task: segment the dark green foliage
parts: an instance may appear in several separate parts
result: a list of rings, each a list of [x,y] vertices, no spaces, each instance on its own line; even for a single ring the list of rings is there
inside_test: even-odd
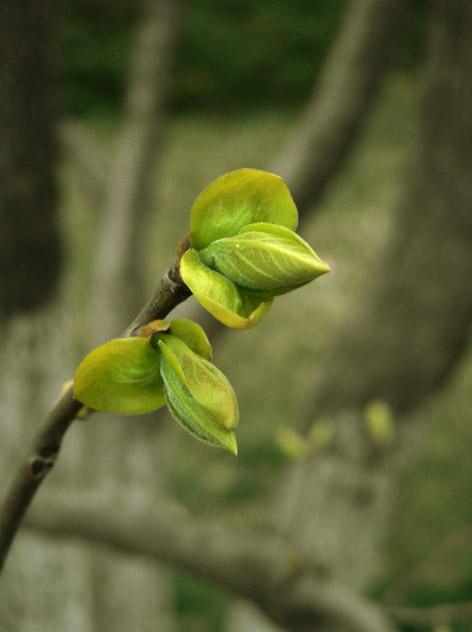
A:
[[[304,0],[276,0],[257,2],[246,0],[199,0],[190,4],[185,25],[180,67],[176,79],[176,104],[182,107],[206,105],[218,107],[240,105],[251,106],[271,103],[275,106],[299,104],[305,99],[318,72],[343,13],[346,0],[319,0],[315,2]]]
[[[305,101],[321,69],[323,62],[343,17],[347,0],[264,0],[260,2],[249,0],[192,0],[188,2],[172,91],[174,107],[183,110],[194,109],[233,110],[240,108],[279,107],[299,106]],[[84,0],[66,0],[60,28],[63,91],[66,110],[76,115],[114,111],[118,108],[125,84],[132,38],[132,26],[137,17],[139,5],[131,0]],[[409,28],[405,34],[405,45],[399,55],[399,65],[405,69],[414,68],[422,44],[427,6],[426,0],[419,0],[415,4]]]
[[[178,616],[178,632],[219,632],[222,628],[228,602],[228,595],[213,585],[192,577],[183,573],[176,573],[175,582],[175,606]]]
[[[314,3],[308,0],[276,0],[257,2],[246,0],[192,0],[188,4],[173,89],[174,105],[182,109],[207,107],[228,108],[271,104],[275,106],[299,104],[305,99],[317,75],[343,13],[347,0],[318,0]],[[84,114],[91,111],[115,109],[124,87],[132,33],[130,27],[136,17],[136,4],[130,0],[105,0],[80,2],[69,0],[64,7],[61,29],[64,97],[66,108],[74,114]]]
[[[136,4],[128,0],[86,0],[82,2],[67,0],[63,9],[59,32],[60,41],[62,45],[61,69],[64,106],[72,114],[83,114],[97,111],[102,114],[116,109],[124,90],[130,52],[132,32],[131,26],[136,18]]]

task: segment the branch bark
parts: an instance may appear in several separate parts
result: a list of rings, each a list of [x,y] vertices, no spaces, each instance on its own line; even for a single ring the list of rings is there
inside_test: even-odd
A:
[[[79,536],[95,543],[114,547],[124,551],[147,556],[197,574],[256,602],[275,620],[292,630],[300,630],[300,620],[320,621],[327,620],[342,623],[347,629],[362,632],[393,632],[395,628],[379,607],[325,576],[312,564],[301,558],[291,544],[273,533],[255,529],[243,531],[223,525],[193,519],[181,511],[170,508],[113,504],[102,496],[45,494],[42,498],[41,506],[29,512],[26,525],[54,536]]]
[[[73,398],[71,386],[60,398],[43,422],[34,438],[7,491],[0,513],[0,572],[3,567],[5,559],[23,516],[44,478],[52,468],[58,456],[62,439],[81,407],[81,403]],[[158,288],[146,305],[122,335],[128,337],[135,335],[141,326],[155,319],[164,318],[174,307],[191,295],[181,280],[178,271],[178,263],[163,276]]]

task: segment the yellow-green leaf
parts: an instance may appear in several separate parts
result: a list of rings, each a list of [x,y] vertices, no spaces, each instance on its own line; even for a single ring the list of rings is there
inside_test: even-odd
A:
[[[260,297],[247,293],[221,274],[212,270],[201,263],[198,253],[192,249],[187,252],[181,259],[180,272],[183,279],[198,301],[216,318],[226,325],[236,329],[247,329],[257,324],[268,311],[272,302],[272,298]]]
[[[112,340],[100,346],[87,355],[78,368],[74,380],[74,397],[83,404],[97,410],[121,414],[142,414],[156,409],[165,404],[164,384],[160,374],[159,357],[147,338],[136,337]]]
[[[211,360],[211,355],[212,351],[210,343],[202,327],[193,321],[183,318],[181,319],[176,319],[171,321],[169,333],[181,340],[194,352],[207,360]]]
[[[239,419],[239,413],[236,395],[229,381],[219,369],[212,364],[189,349],[186,344],[173,336],[168,336],[158,341],[163,357],[181,382],[188,390],[198,406],[206,410],[217,423],[228,429],[234,430],[237,426]]]
[[[217,240],[198,253],[202,262],[246,290],[268,296],[274,296],[288,292],[308,283],[317,277],[329,271],[329,266],[321,260],[306,242],[293,231],[285,227],[264,223],[255,223],[245,227],[235,236]]]
[[[259,170],[246,168],[230,172],[218,178],[207,186],[196,199],[191,212],[191,246],[198,250],[205,248],[215,240],[237,234],[245,225],[257,222],[264,222],[281,225],[294,230],[298,223],[298,212],[286,184],[279,176]]]
[[[183,367],[180,360],[188,360],[188,354],[177,347],[177,354],[171,347],[176,347],[175,341],[180,342],[174,338],[174,342],[167,346],[162,340],[160,344],[162,350],[161,373],[164,381],[167,404],[172,414],[179,423],[192,435],[205,443],[228,450],[237,455],[237,444],[233,426],[237,423],[237,408],[231,412],[226,422],[231,428],[221,423],[221,412],[216,419],[214,407],[218,400],[218,396],[211,401],[205,400],[204,391],[208,395],[207,389],[210,383],[214,383],[212,377],[206,385],[205,384],[208,379],[208,372],[202,372],[201,367],[195,367],[195,360],[191,361],[191,366]],[[200,377],[203,380],[200,393],[198,386]],[[206,363],[206,361],[193,354],[202,363]],[[227,393],[219,399],[223,400],[228,397]],[[187,353],[193,353],[189,349]]]

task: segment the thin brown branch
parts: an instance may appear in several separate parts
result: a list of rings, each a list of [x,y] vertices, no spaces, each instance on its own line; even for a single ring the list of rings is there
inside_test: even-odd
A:
[[[335,621],[346,629],[362,632],[392,632],[396,630],[380,607],[328,578],[315,564],[308,564],[288,541],[270,531],[254,528],[246,530],[193,518],[184,512],[173,507],[151,507],[146,504],[124,506],[100,495],[44,493],[39,507],[31,507],[25,522],[27,526],[54,536],[78,536],[94,543],[145,556],[177,566],[182,569],[194,573],[255,602],[273,619],[289,629],[301,631],[305,628],[301,621]]]
[[[82,404],[73,398],[72,388],[69,388],[59,399],[38,430],[7,491],[0,513],[0,572],[3,567],[5,559],[24,514],[42,481],[54,465],[59,453],[62,438],[79,411]],[[122,337],[130,337],[136,334],[141,327],[152,320],[163,318],[175,307],[190,295],[188,288],[181,281],[178,270],[178,263],[163,276],[155,293],[128,328],[123,332]]]

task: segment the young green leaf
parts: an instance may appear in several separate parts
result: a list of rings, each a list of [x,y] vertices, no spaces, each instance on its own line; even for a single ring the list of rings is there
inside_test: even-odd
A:
[[[260,297],[249,294],[221,274],[210,269],[201,262],[198,253],[192,249],[181,258],[180,269],[181,276],[196,298],[201,303],[203,307],[224,324],[235,329],[247,329],[257,324],[266,315],[272,303],[272,298]]]
[[[212,365],[192,352],[179,340],[170,336],[167,340],[159,343],[162,351],[161,372],[164,381],[166,398],[169,409],[178,422],[195,437],[211,445],[225,449],[237,455],[237,445],[234,430],[238,420],[238,412],[235,394],[225,377]]]
[[[228,429],[235,430],[239,420],[239,411],[236,396],[231,385],[223,373],[212,364],[189,349],[186,344],[172,335],[161,339],[159,343],[163,358],[189,392],[198,406],[206,410],[217,423]]]
[[[246,168],[230,172],[218,178],[205,188],[196,199],[191,212],[191,246],[198,250],[205,248],[215,240],[236,235],[245,225],[257,222],[264,222],[281,225],[293,230],[298,226],[298,212],[285,182],[278,176],[259,170]]]
[[[202,327],[196,323],[188,319],[183,318],[172,320],[171,323],[169,333],[181,340],[195,353],[207,360],[211,360],[212,349],[209,341]]]
[[[202,262],[246,290],[268,296],[274,296],[288,292],[308,283],[317,277],[329,271],[329,266],[321,260],[306,242],[289,228],[265,223],[256,223],[245,226],[238,235],[217,240],[198,253]]]
[[[87,355],[78,368],[74,380],[74,398],[91,408],[102,411],[123,414],[142,414],[156,409],[165,404],[164,384],[160,372],[160,364],[157,352],[151,345],[149,339],[138,337],[133,338],[115,339],[100,346]]]

